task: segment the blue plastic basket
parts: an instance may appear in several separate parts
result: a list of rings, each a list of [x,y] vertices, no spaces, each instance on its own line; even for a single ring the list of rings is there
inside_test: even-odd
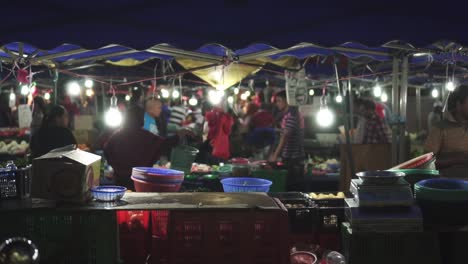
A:
[[[91,188],[92,197],[98,201],[106,201],[104,202],[116,201],[120,200],[124,195],[126,190],[128,190],[124,187],[120,186],[99,186]]]
[[[269,192],[270,187],[272,184],[272,182],[268,180],[257,178],[240,178],[237,177],[233,178],[228,178],[221,180],[223,186],[224,192]]]

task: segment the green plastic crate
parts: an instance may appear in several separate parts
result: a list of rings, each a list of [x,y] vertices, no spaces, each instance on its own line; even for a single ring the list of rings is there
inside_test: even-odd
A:
[[[287,174],[288,174],[287,170],[256,170],[252,172],[252,176],[255,178],[259,178],[268,180],[272,181],[272,184],[270,188],[269,192],[285,192],[286,190],[286,182]]]
[[[43,209],[35,209],[27,211],[10,211],[1,215],[0,222],[1,226],[0,231],[0,239],[2,240],[13,237],[25,237],[33,241],[39,249],[41,263],[75,264],[82,263],[95,264],[106,263],[113,264],[118,262],[118,250],[117,225],[115,211],[71,211]]]

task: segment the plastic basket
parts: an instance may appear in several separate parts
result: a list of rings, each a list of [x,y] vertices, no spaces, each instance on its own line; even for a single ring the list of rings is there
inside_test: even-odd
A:
[[[180,145],[172,149],[171,156],[171,169],[179,170],[184,172],[185,174],[189,174],[191,171],[192,164],[195,160],[197,154],[198,154],[199,150],[193,147],[184,145]]]
[[[7,199],[21,199],[26,198],[30,196],[31,184],[31,164],[29,166],[15,170],[0,170],[0,200]]]
[[[271,181],[257,178],[228,178],[221,180],[223,186],[224,192],[268,192],[272,183]]]
[[[252,177],[257,178],[265,179],[271,181],[272,183],[270,190],[272,192],[285,192],[286,190],[286,182],[288,171],[286,170],[266,170],[260,169],[258,170],[252,171]]]

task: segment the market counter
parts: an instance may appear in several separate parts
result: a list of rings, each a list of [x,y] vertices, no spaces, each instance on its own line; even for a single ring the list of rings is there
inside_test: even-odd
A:
[[[176,193],[141,193],[127,192],[121,201],[117,202],[98,202],[94,201],[85,205],[78,205],[58,203],[56,201],[40,199],[8,200],[0,201],[0,211],[31,209],[48,209],[71,210],[69,209],[78,210],[166,210],[189,209],[218,209],[222,208],[227,209],[250,209],[277,210],[282,208],[270,197],[264,193],[216,193],[210,192]]]

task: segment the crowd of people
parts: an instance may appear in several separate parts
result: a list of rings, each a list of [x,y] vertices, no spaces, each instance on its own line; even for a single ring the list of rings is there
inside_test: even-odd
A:
[[[273,162],[281,160],[288,171],[288,190],[298,190],[303,179],[305,154],[304,147],[304,117],[299,108],[288,104],[285,91],[279,91],[269,100],[260,100],[248,102],[235,102],[236,106],[223,101],[218,105],[211,105],[203,103],[198,106],[188,106],[179,102],[170,104],[154,96],[145,98],[136,92],[126,107],[123,125],[118,130],[102,129],[100,138],[94,148],[103,150],[108,163],[114,168],[116,184],[122,185],[132,189],[133,185],[129,177],[132,166],[153,166],[156,162],[168,159],[172,147],[178,144],[192,144],[200,150],[196,161],[210,165],[226,162],[233,157],[253,157],[258,160]],[[441,105],[437,104],[433,118],[429,120],[431,127],[425,146],[426,150],[436,154],[441,168],[456,168],[465,167],[468,148],[460,139],[466,137],[468,114],[468,88],[461,86],[450,98],[447,111],[442,116]],[[51,150],[77,143],[71,131],[71,116],[75,114],[71,102],[64,101],[63,105],[47,107],[42,97],[38,96],[33,99],[31,131],[31,157],[35,158],[45,154]],[[358,98],[355,102],[356,127],[352,129],[352,142],[359,144],[391,144],[391,130],[388,121],[388,113],[372,100]]]

